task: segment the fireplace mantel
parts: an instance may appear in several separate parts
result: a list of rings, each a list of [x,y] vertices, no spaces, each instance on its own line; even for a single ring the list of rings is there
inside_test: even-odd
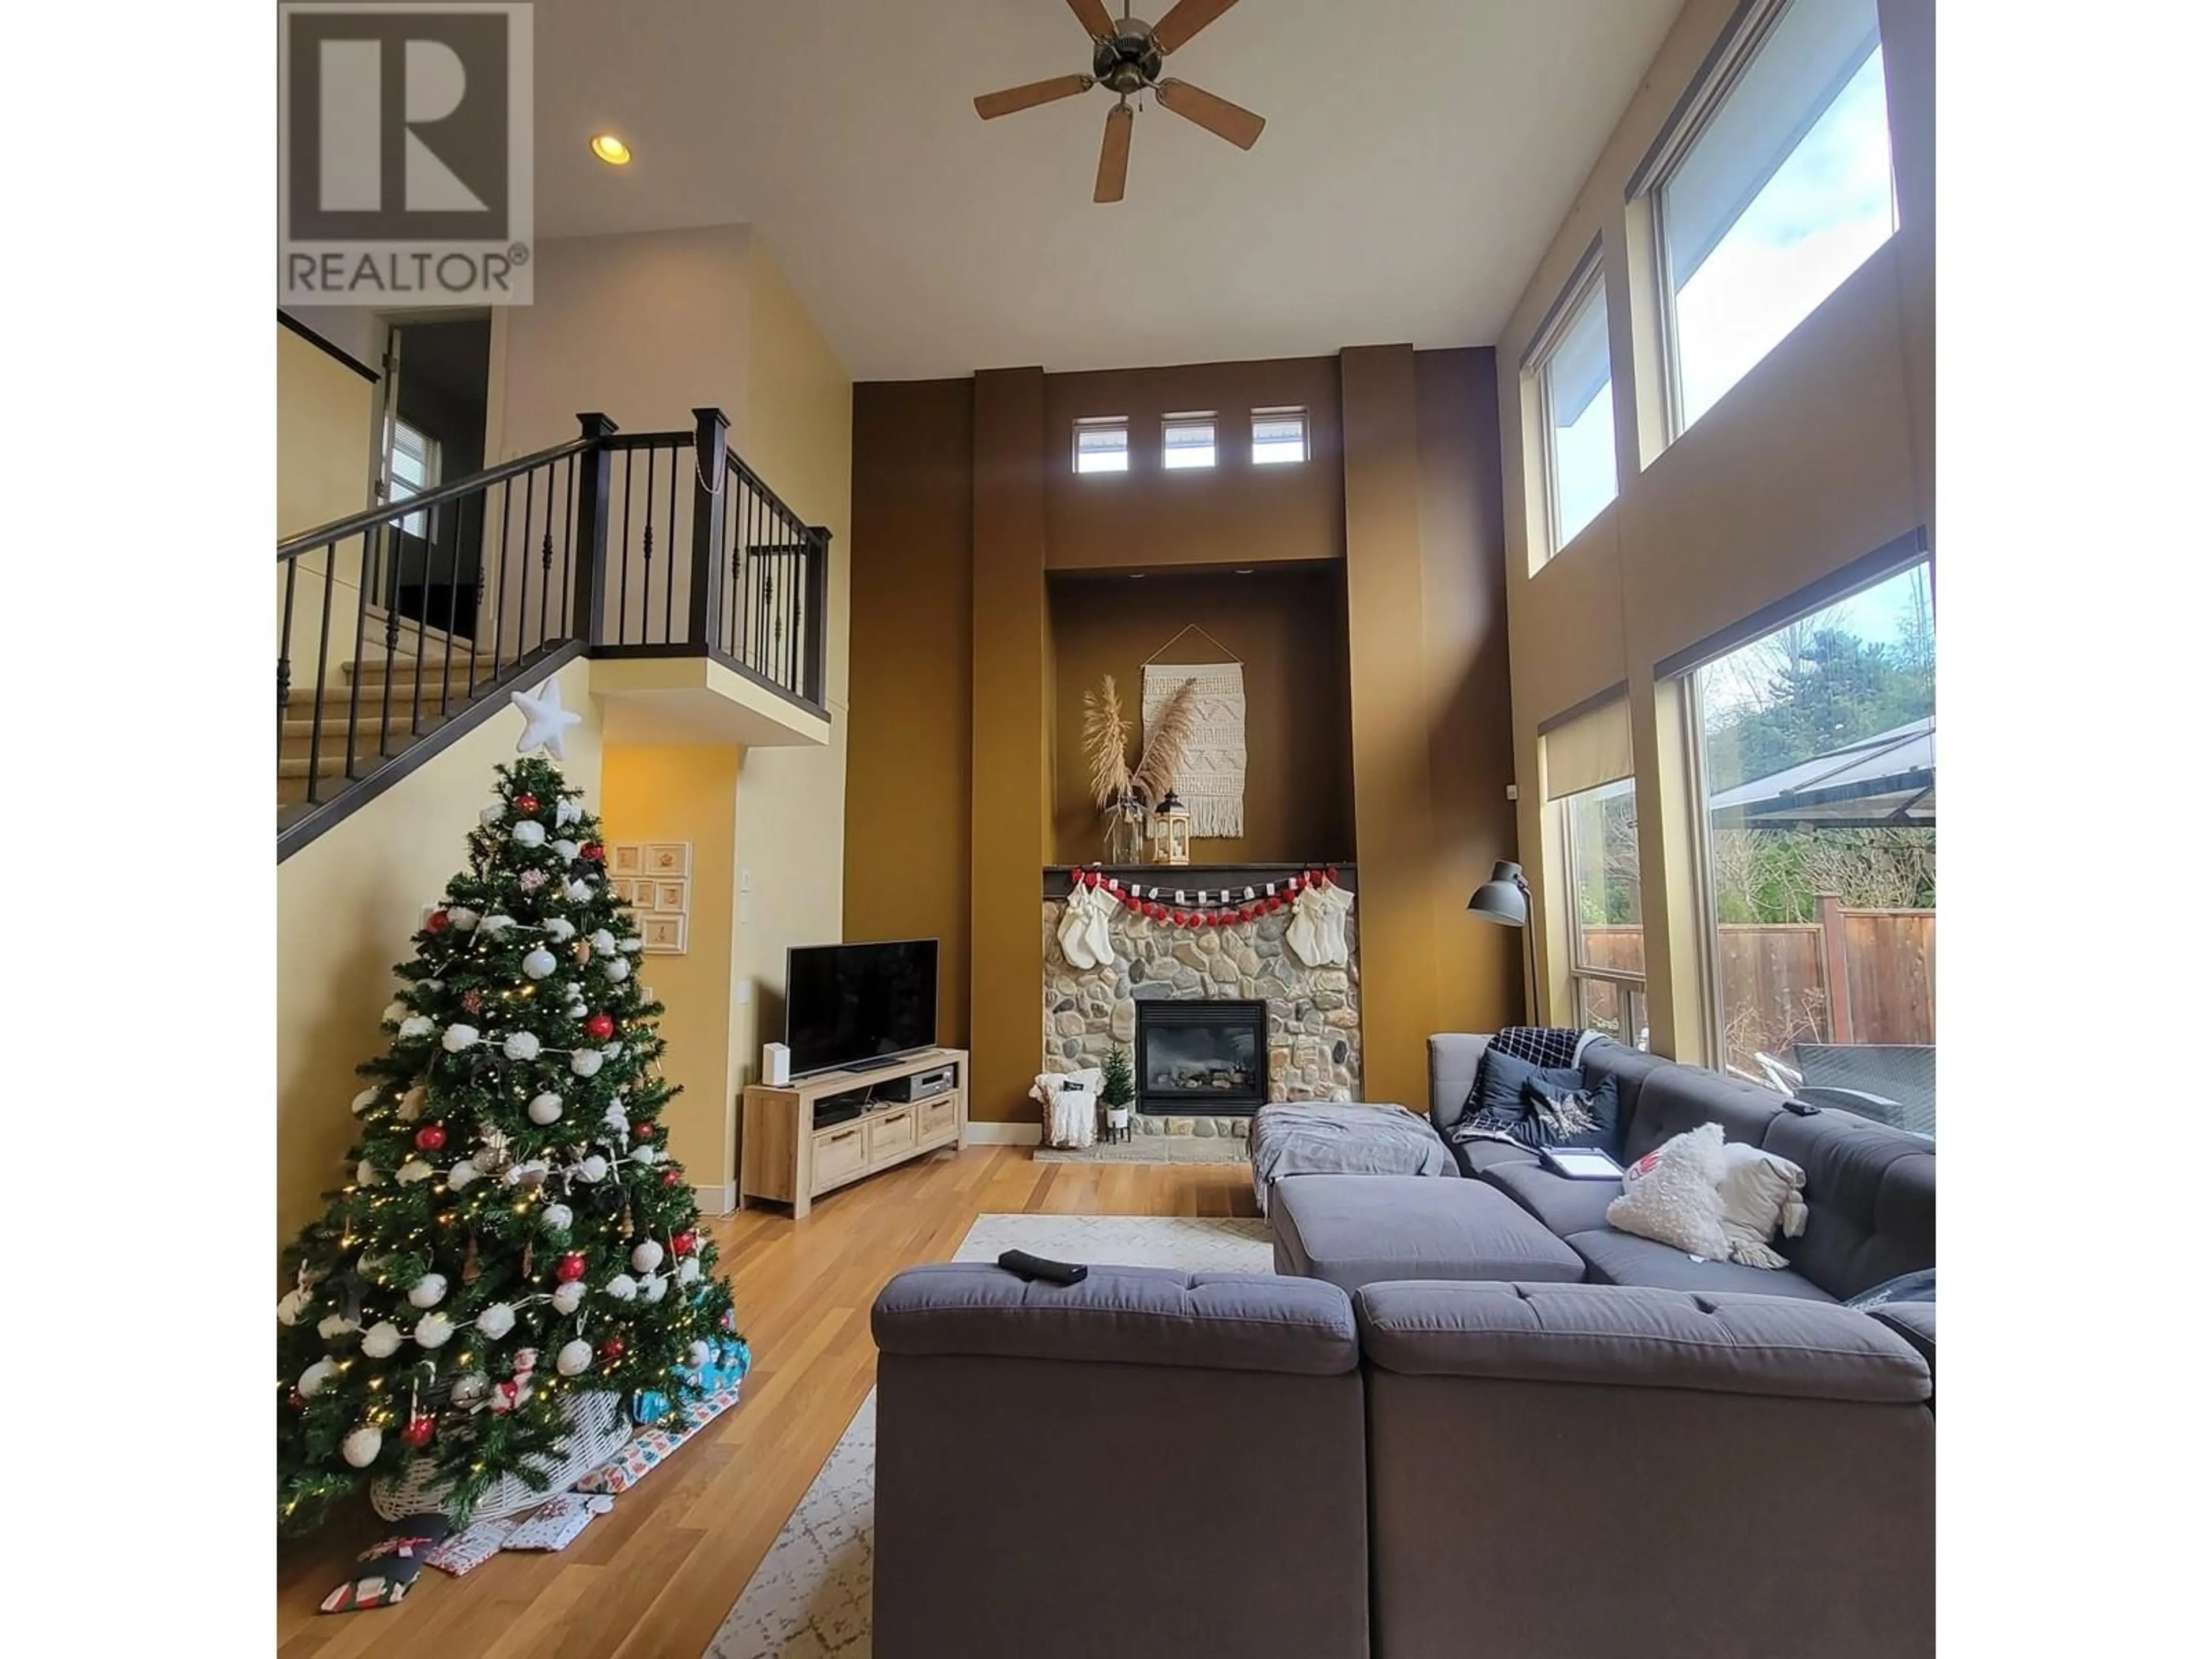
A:
[[[1042,897],[1064,900],[1071,891],[1076,870],[1097,870],[1127,886],[1133,883],[1168,891],[1253,888],[1262,891],[1268,882],[1278,884],[1310,870],[1336,869],[1339,885],[1357,892],[1357,864],[1351,860],[1318,860],[1304,863],[1192,864],[1184,866],[1153,865],[1044,866],[1042,872]]]

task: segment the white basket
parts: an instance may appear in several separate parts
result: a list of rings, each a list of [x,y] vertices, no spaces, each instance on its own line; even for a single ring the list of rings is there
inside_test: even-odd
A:
[[[578,1480],[610,1460],[630,1439],[634,1428],[619,1392],[595,1391],[572,1394],[563,1408],[570,1433],[558,1449],[558,1462],[544,1471],[548,1478],[544,1490],[534,1489],[518,1475],[504,1475],[487,1490],[473,1511],[472,1520],[496,1519],[520,1512],[572,1487]],[[411,1458],[400,1475],[376,1479],[369,1491],[373,1508],[385,1520],[398,1520],[413,1515],[448,1513],[450,1487],[438,1477],[435,1461],[427,1455]]]

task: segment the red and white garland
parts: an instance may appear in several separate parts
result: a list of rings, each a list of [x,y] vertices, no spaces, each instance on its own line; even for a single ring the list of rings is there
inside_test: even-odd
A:
[[[1213,928],[1255,921],[1264,915],[1282,912],[1305,887],[1339,886],[1335,866],[1297,873],[1282,881],[1243,887],[1241,901],[1233,889],[1198,889],[1194,902],[1187,890],[1171,890],[1164,899],[1162,888],[1132,883],[1126,886],[1100,869],[1076,870],[1071,874],[1073,885],[1102,890],[1124,908],[1156,922],[1181,927]]]

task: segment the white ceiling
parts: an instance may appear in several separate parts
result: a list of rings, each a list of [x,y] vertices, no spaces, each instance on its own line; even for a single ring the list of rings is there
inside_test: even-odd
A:
[[[1100,207],[1090,200],[1109,94],[1101,90],[985,124],[969,101],[975,94],[1089,68],[1086,35],[1060,0],[541,0],[537,5],[538,234],[557,236],[731,222],[753,224],[855,380],[909,379],[1032,363],[1059,370],[1330,353],[1347,344],[1410,341],[1420,348],[1492,343],[1679,9],[1680,0],[1245,0],[1171,58],[1168,72],[1259,112],[1269,125],[1249,154],[1156,106],[1139,115],[1126,201]],[[629,141],[636,160],[617,171],[589,156],[588,135],[607,128]],[[1132,6],[1157,21],[1170,0]]]

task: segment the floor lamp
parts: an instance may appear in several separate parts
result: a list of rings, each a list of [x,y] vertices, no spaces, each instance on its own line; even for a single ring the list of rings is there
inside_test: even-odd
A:
[[[1522,929],[1526,972],[1524,981],[1525,1018],[1531,1026],[1537,1023],[1536,976],[1533,941],[1533,901],[1521,866],[1513,861],[1499,860],[1495,864],[1491,878],[1475,890],[1467,909],[1485,920]]]

